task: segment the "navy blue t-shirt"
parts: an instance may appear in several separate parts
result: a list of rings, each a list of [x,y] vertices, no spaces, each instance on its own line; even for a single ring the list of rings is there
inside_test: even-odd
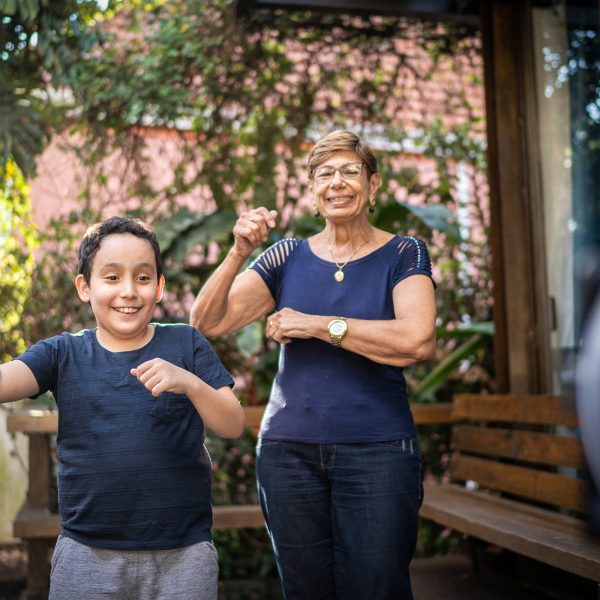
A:
[[[39,385],[40,393],[51,390],[60,409],[57,442],[60,463],[58,475],[59,503],[63,534],[89,546],[120,550],[150,550],[182,547],[211,539],[211,461],[203,443],[204,425],[192,402],[185,396],[166,392],[155,398],[131,373],[131,369],[150,359],[161,358],[191,372],[216,389],[233,384],[233,380],[206,339],[189,325],[155,325],[154,337],[146,346],[137,350],[122,352],[109,352],[98,343],[95,329],[82,331],[76,334],[64,333],[36,344],[18,358],[31,369]]]
[[[259,434],[266,439],[318,443],[351,443],[392,440],[415,434],[415,428],[407,398],[406,384],[402,368],[377,363],[365,357],[315,338],[294,340],[281,346],[279,365]],[[283,239],[266,250],[250,265],[263,279],[276,302],[277,310],[287,307],[307,314],[337,316],[368,320],[394,320],[393,289],[398,283],[411,275],[420,274],[431,277],[430,259],[424,242],[411,237],[396,237],[366,256],[350,262],[344,268],[345,279],[340,284],[333,279],[337,264],[319,258],[312,251],[307,240]]]

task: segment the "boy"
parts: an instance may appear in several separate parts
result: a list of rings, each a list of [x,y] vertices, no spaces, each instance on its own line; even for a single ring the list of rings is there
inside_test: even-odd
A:
[[[98,327],[75,334],[64,333],[36,344],[13,361],[0,366],[0,403],[52,391],[59,407],[58,447],[60,462],[58,478],[62,529],[52,559],[50,600],[93,600],[107,597],[123,599],[217,599],[217,553],[211,541],[210,460],[203,444],[204,425],[222,437],[238,437],[244,429],[244,413],[231,388],[233,381],[204,337],[190,326],[150,324],[154,306],[161,298],[165,283],[160,264],[160,251],[153,230],[137,219],[114,217],[90,227],[82,240],[75,286],[82,302],[90,302]]]

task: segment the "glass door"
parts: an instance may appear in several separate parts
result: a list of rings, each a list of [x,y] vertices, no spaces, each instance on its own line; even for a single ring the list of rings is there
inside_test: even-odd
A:
[[[534,59],[539,131],[539,146],[543,203],[547,291],[551,308],[550,339],[552,362],[552,392],[571,394],[576,352],[581,334],[585,299],[584,272],[599,261],[600,251],[600,3],[563,0],[533,8]]]

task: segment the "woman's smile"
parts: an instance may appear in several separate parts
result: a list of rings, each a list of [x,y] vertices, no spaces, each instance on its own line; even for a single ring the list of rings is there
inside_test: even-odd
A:
[[[353,202],[355,195],[347,195],[338,194],[332,195],[327,197],[327,202],[334,207],[343,207]]]

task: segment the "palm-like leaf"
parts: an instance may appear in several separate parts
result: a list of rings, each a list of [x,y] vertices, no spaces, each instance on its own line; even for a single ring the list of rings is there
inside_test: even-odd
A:
[[[162,250],[162,256],[166,261],[170,261],[176,265],[181,265],[193,252],[198,247],[202,247],[206,252],[211,242],[223,243],[230,235],[237,215],[231,210],[216,211],[210,214],[193,212],[188,209],[181,209],[169,218],[155,224],[156,234]]]
[[[437,337],[467,337],[467,339],[451,352],[446,358],[439,362],[419,384],[412,394],[413,401],[418,402],[434,401],[435,392],[446,383],[449,375],[460,365],[462,361],[467,359],[485,345],[494,332],[493,322],[483,322],[481,323],[474,323],[467,327],[450,330],[446,329],[439,332]]]
[[[413,221],[429,230],[437,230],[450,236],[455,240],[460,239],[460,233],[459,228],[456,222],[456,216],[446,206],[439,204],[431,204],[423,206],[411,204],[406,202],[399,201],[397,202],[389,202],[380,207],[374,224],[379,227],[396,221],[401,222]]]
[[[49,140],[49,132],[48,119],[39,100],[30,96],[24,91],[17,89],[8,91],[3,85],[0,89],[3,100],[0,106],[0,159],[4,166],[11,155],[21,170],[27,177],[31,177],[35,171],[35,159]]]

